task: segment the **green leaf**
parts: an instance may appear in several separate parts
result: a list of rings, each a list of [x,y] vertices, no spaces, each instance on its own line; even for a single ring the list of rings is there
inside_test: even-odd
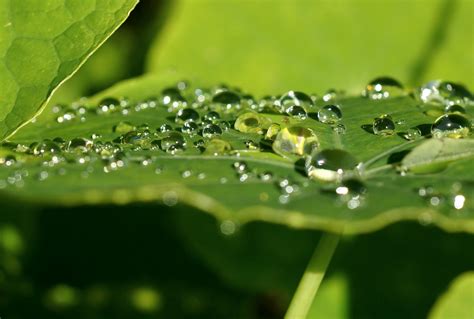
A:
[[[207,80],[207,84],[228,82],[258,94],[273,94],[290,89],[319,93],[329,88],[345,89],[354,93],[360,92],[360,85],[378,76],[385,74],[393,76],[405,83],[415,85],[437,78],[448,79],[464,83],[469,86],[474,85],[474,49],[469,40],[474,37],[473,30],[470,25],[473,2],[469,0],[452,1],[448,0],[399,2],[395,0],[381,1],[364,0],[322,1],[243,1],[183,0],[177,4],[164,33],[157,38],[148,58],[149,71],[158,74],[165,71],[176,71],[190,78],[194,77]]]
[[[463,319],[473,318],[474,314],[474,307],[473,303],[474,297],[474,272],[466,272],[455,279],[452,283],[447,291],[438,299],[430,313],[429,318],[434,319],[450,318]]]
[[[123,204],[139,201],[161,201],[169,206],[181,202],[212,214],[225,223],[223,233],[232,232],[239,224],[257,220],[283,224],[298,228],[313,228],[350,233],[369,232],[400,220],[419,220],[423,223],[434,223],[447,230],[474,232],[473,174],[470,159],[460,159],[453,162],[442,173],[418,175],[412,173],[400,174],[397,169],[401,157],[424,139],[408,142],[402,137],[405,130],[416,126],[427,127],[435,120],[423,113],[411,97],[402,97],[380,100],[355,97],[340,100],[346,134],[336,132],[332,126],[315,120],[315,112],[304,121],[273,113],[260,114],[283,126],[296,125],[310,129],[316,133],[320,149],[342,149],[350,153],[362,163],[354,173],[368,191],[360,194],[352,193],[357,184],[346,184],[347,194],[338,195],[335,190],[337,185],[310,179],[301,171],[300,160],[292,156],[286,158],[275,154],[263,136],[257,133],[243,133],[233,129],[225,130],[220,139],[230,144],[231,153],[215,156],[201,151],[193,144],[203,138],[199,134],[187,138],[187,150],[181,154],[171,155],[157,148],[151,150],[138,139],[132,147],[128,142],[119,145],[125,153],[125,168],[110,166],[118,164],[104,163],[94,151],[82,156],[72,151],[60,153],[58,164],[51,162],[51,156],[35,156],[28,153],[16,154],[18,161],[16,165],[0,167],[0,185],[6,195],[48,204],[65,205],[112,203]],[[89,138],[93,135],[100,136],[94,143],[114,141],[124,133],[114,132],[113,127],[125,120],[135,127],[146,122],[152,133],[163,124],[170,124],[175,130],[181,127],[174,122],[175,115],[160,105],[135,112],[135,107],[151,96],[155,96],[176,79],[163,74],[163,77],[149,76],[124,82],[85,102],[95,107],[105,97],[129,97],[131,107],[127,116],[117,111],[98,116],[95,111],[79,112],[74,120],[60,123],[50,121],[33,123],[17,134],[12,142],[27,145],[39,141],[38,136],[44,139],[63,138],[66,144],[74,138]],[[397,134],[385,137],[373,134],[371,127],[373,119],[388,112],[397,124]],[[248,176],[238,175],[233,164],[244,161],[248,166]],[[250,140],[260,147],[260,151],[248,150],[245,143]],[[223,118],[234,122],[235,115],[222,113]],[[282,180],[288,180],[290,188],[278,186]],[[159,140],[165,137],[161,132],[151,139]],[[273,175],[270,179],[261,178],[267,171]],[[3,154],[12,153],[6,145],[2,150]],[[295,191],[291,196],[285,196],[285,191]],[[197,109],[202,117],[205,112]]]
[[[16,1],[12,0],[0,0],[0,72],[0,85],[2,89],[2,94],[0,98],[0,139],[2,140],[14,132],[41,111],[42,107],[56,88],[73,74],[87,59],[122,23],[139,0],[109,0],[105,1],[77,0]]]

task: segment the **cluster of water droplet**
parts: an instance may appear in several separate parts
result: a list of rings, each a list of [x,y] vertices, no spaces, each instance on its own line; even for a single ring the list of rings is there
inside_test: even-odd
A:
[[[0,189],[10,184],[21,187],[29,173],[21,168],[23,159],[31,155],[42,169],[33,177],[43,182],[53,175],[63,175],[67,173],[69,163],[80,164],[83,168],[81,177],[86,178],[93,173],[97,163],[101,164],[103,173],[111,173],[133,164],[155,167],[155,174],[161,174],[163,167],[155,164],[160,156],[196,155],[201,154],[209,156],[226,155],[240,156],[243,152],[270,151],[288,160],[305,163],[300,167],[310,179],[326,185],[351,209],[362,206],[366,191],[359,169],[359,163],[352,154],[334,147],[322,149],[319,132],[324,125],[338,135],[346,134],[346,127],[343,122],[344,104],[344,92],[333,90],[326,91],[321,97],[299,91],[289,91],[279,96],[269,95],[258,99],[236,88],[221,85],[211,88],[193,88],[184,80],[176,85],[165,89],[155,96],[138,101],[131,101],[126,98],[105,98],[95,105],[84,99],[70,105],[57,105],[52,109],[58,126],[85,122],[91,117],[101,116],[118,119],[105,135],[95,134],[87,137],[46,139],[27,145],[21,144],[7,145],[11,152],[0,157],[0,166],[17,169],[5,180],[0,180]],[[372,101],[414,95],[422,105],[441,107],[442,113],[432,124],[431,135],[436,138],[441,137],[459,138],[468,136],[471,131],[471,122],[466,115],[466,108],[471,107],[473,103],[472,94],[461,85],[442,81],[431,81],[411,94],[397,81],[388,77],[381,77],[369,82],[362,94]],[[241,182],[252,180],[274,183],[280,191],[279,202],[287,204],[292,196],[299,193],[301,185],[286,178],[269,172],[259,172],[249,169],[245,161],[238,161],[233,164],[237,179]],[[381,111],[379,116],[373,120],[368,130],[379,136],[394,138],[398,127],[404,127],[399,135],[409,141],[423,137],[418,127],[406,127],[403,121]],[[146,116],[153,116],[153,110],[160,111],[161,122],[157,127],[135,122],[138,117],[129,115],[147,110]],[[183,178],[206,179],[206,174],[185,170],[180,173]],[[268,193],[258,195],[262,201],[268,200]],[[224,177],[219,182],[227,183],[228,179]],[[318,120],[317,125],[309,119]]]

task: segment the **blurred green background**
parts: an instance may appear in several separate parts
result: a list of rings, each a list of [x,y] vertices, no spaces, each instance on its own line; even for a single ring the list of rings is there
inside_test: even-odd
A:
[[[0,219],[0,318],[282,318],[308,260],[320,236],[317,231],[298,231],[282,226],[254,223],[242,227],[232,236],[223,235],[217,222],[207,215],[185,206],[169,208],[153,204],[65,208],[18,205],[3,198]],[[397,0],[381,1],[371,0],[303,1],[192,0],[184,1],[142,0],[125,24],[109,40],[53,98],[52,103],[67,102],[96,93],[122,80],[147,73],[178,74],[188,79],[198,78],[210,84],[225,82],[240,86],[256,95],[277,94],[292,88],[320,94],[331,87],[358,94],[370,78],[382,75],[392,75],[410,87],[435,78],[462,82],[472,89],[474,83],[473,0]],[[311,313],[313,318],[425,318],[439,296],[457,275],[474,268],[474,236],[445,233],[435,227],[418,223],[401,223],[372,234],[344,238],[338,249]]]

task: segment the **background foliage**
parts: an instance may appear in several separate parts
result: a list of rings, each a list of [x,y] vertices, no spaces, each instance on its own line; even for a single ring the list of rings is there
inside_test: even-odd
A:
[[[224,236],[213,218],[184,205],[172,209],[156,204],[82,206],[66,209],[50,205],[46,207],[19,205],[4,197],[0,219],[0,316],[8,318],[40,317],[57,318],[101,318],[105,316],[119,318],[280,318],[284,312],[309,257],[320,235],[317,231],[299,230],[258,222],[245,225],[233,236]],[[94,94],[121,80],[147,73],[158,74],[164,79],[174,79],[183,75],[192,80],[197,78],[211,85],[224,81],[258,94],[280,93],[291,88],[320,93],[332,87],[358,93],[371,78],[385,74],[393,75],[407,85],[415,85],[436,77],[462,82],[470,88],[474,86],[474,53],[472,21],[473,1],[415,1],[242,1],[193,0],[174,2],[148,0],[140,3],[127,21],[68,82],[59,89],[47,108],[58,102],[70,102],[81,96]],[[460,233],[446,233],[431,225],[407,222],[390,226],[375,233],[344,238],[337,252],[312,313],[314,318],[418,318],[427,316],[439,296],[456,276],[474,268],[474,257],[468,248],[474,245],[473,236]],[[430,313],[434,317],[442,311],[441,304]],[[44,112],[39,119],[50,117],[52,112]]]

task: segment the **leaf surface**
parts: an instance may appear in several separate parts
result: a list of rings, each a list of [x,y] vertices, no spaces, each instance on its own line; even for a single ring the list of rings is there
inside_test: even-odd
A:
[[[408,142],[401,136],[407,129],[418,126],[427,127],[435,120],[421,112],[414,100],[407,96],[377,101],[360,97],[344,98],[339,102],[343,115],[341,123],[345,126],[345,134],[336,133],[332,126],[317,121],[313,110],[305,121],[273,113],[260,114],[282,125],[295,125],[311,129],[318,136],[320,149],[342,149],[350,153],[362,164],[355,174],[366,190],[364,194],[338,195],[336,185],[309,179],[301,169],[301,160],[282,157],[274,153],[262,135],[255,133],[242,133],[232,128],[217,137],[229,143],[232,149],[229,153],[216,156],[203,152],[193,145],[201,139],[208,148],[210,140],[198,134],[192,137],[186,136],[187,148],[183,153],[172,155],[157,147],[152,150],[119,143],[125,154],[125,168],[112,169],[93,152],[83,155],[65,151],[65,160],[55,164],[38,156],[17,153],[18,164],[9,167],[4,164],[0,171],[1,185],[5,194],[48,204],[65,205],[112,203],[123,204],[138,201],[161,201],[169,206],[181,202],[212,214],[227,224],[225,232],[231,232],[235,225],[257,220],[278,223],[298,228],[312,228],[350,233],[369,232],[399,220],[414,219],[424,223],[434,223],[448,230],[474,232],[473,188],[474,177],[470,158],[460,158],[452,163],[442,172],[419,175],[409,172],[402,177],[397,168],[405,154],[427,139]],[[132,107],[128,116],[117,112],[101,115],[88,111],[83,122],[77,119],[65,123],[49,122],[32,124],[16,135],[13,142],[25,145],[39,141],[38,136],[47,139],[63,138],[65,146],[73,138],[89,138],[93,135],[100,136],[94,143],[99,144],[116,140],[123,134],[114,132],[113,127],[125,120],[136,127],[145,123],[158,141],[165,137],[160,133],[154,133],[164,123],[177,130],[182,126],[175,123],[175,115],[160,105],[136,111],[134,107],[151,96],[160,96],[161,90],[173,83],[172,77],[147,76],[122,83],[86,102],[94,107],[105,97],[128,97]],[[397,124],[395,134],[385,137],[373,134],[371,127],[373,119],[387,112]],[[248,176],[242,177],[234,168],[235,162],[246,162]],[[246,144],[249,140],[260,146],[258,151],[248,150]],[[291,187],[292,196],[286,196],[288,188],[280,186],[286,179]],[[2,148],[3,155],[11,152],[6,145]],[[206,112],[197,109],[202,117]],[[233,123],[235,115],[228,119]],[[267,172],[270,178],[262,178]]]

